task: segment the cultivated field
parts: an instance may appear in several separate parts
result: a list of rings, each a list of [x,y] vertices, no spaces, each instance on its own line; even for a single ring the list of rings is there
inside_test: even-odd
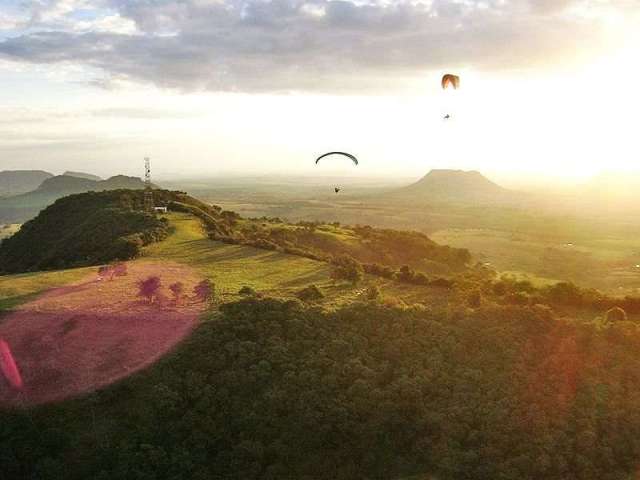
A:
[[[430,235],[436,242],[453,246],[468,248],[475,257],[481,261],[490,263],[493,268],[501,272],[527,278],[537,284],[569,280],[583,286],[597,288],[615,295],[637,295],[640,291],[640,244],[636,237],[626,237],[616,232],[593,232],[587,235],[579,231],[569,232],[556,236],[531,234],[489,229],[446,229]]]

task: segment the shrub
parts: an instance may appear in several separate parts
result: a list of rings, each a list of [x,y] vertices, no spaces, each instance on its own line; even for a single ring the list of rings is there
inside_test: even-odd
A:
[[[413,269],[406,265],[401,267],[399,271],[395,273],[395,277],[398,281],[418,285],[423,285],[425,286],[429,284],[429,280],[427,276],[420,272],[416,273]]]
[[[334,281],[345,280],[355,285],[362,280],[364,272],[361,264],[354,259],[348,256],[342,256],[334,259],[334,264],[335,266],[331,273],[331,277]]]
[[[378,276],[389,279],[395,278],[394,277],[395,272],[394,272],[393,268],[375,263],[373,264],[367,264],[363,265],[364,271],[369,274]]]
[[[301,300],[306,302],[311,301],[315,301],[324,298],[324,294],[322,292],[319,287],[313,284],[296,293],[297,298]]]
[[[200,282],[193,288],[193,292],[196,299],[202,302],[208,303],[214,300],[215,294],[215,285],[209,279],[205,279]]]
[[[581,306],[583,302],[583,293],[579,287],[570,282],[559,282],[545,289],[544,292],[545,296],[549,299],[549,303],[570,306]]]
[[[174,300],[178,303],[181,301],[182,295],[184,291],[184,284],[181,282],[175,282],[169,286],[169,290],[171,291],[174,296]]]
[[[257,292],[252,288],[252,287],[244,285],[239,291],[239,295],[250,297],[251,296],[255,296]]]
[[[139,292],[138,295],[147,299],[149,303],[153,303],[155,299],[158,295],[158,292],[161,286],[161,279],[157,276],[151,276],[144,280],[140,280],[138,283]]]
[[[367,288],[365,292],[365,295],[368,300],[375,300],[380,298],[381,296],[381,292],[378,286],[374,285],[372,285]]]

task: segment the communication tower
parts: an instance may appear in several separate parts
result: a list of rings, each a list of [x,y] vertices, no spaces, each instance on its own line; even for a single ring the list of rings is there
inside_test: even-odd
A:
[[[152,187],[151,182],[151,166],[149,157],[145,157],[145,177],[144,206],[144,210],[148,212],[154,212],[154,203]]]

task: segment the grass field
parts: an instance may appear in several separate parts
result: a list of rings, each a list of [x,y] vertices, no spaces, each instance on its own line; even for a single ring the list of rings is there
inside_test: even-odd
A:
[[[300,289],[312,283],[319,284],[326,283],[329,279],[330,268],[326,264],[308,259],[271,251],[262,250],[246,246],[225,244],[208,239],[199,220],[187,214],[172,213],[168,217],[175,232],[165,241],[146,247],[143,258],[153,260],[169,260],[190,265],[215,282],[220,292],[228,300],[235,296],[241,287],[247,285],[262,293],[274,296],[290,296]]]
[[[188,214],[168,214],[174,233],[164,241],[147,247],[140,261],[172,261],[189,265],[216,283],[218,291],[224,301],[234,300],[240,287],[247,285],[264,294],[275,296],[293,296],[298,290],[312,283],[328,286],[330,267],[323,263],[299,257],[237,245],[230,245],[209,240],[204,232],[199,220]],[[95,267],[4,276],[0,276],[0,311],[10,309],[19,304],[48,289],[58,287],[81,280],[95,271]],[[342,287],[335,292],[340,295],[347,294]]]
[[[346,285],[334,285],[329,277],[330,268],[327,264],[300,257],[238,245],[229,245],[208,239],[199,220],[189,215],[175,213],[168,216],[174,230],[171,236],[162,242],[151,245],[144,250],[143,258],[135,261],[171,261],[188,265],[215,282],[220,302],[226,302],[240,298],[238,290],[246,285],[266,295],[281,297],[294,297],[297,291],[311,284],[319,285],[327,295],[326,303],[343,303],[353,298],[362,290]],[[79,281],[96,271],[96,267],[4,276],[0,276],[0,311],[9,310],[33,298],[38,294],[47,290]]]
[[[0,312],[11,309],[17,305],[48,289],[62,286],[67,284],[76,282],[88,276],[97,269],[90,267],[83,268],[46,272],[38,272],[4,276],[0,276]]]
[[[361,298],[368,285],[377,285],[385,296],[407,302],[441,303],[447,301],[448,294],[441,289],[432,289],[404,284],[367,275],[358,286],[342,283],[335,284],[330,278],[331,265],[305,258],[241,245],[230,245],[208,239],[199,220],[187,214],[173,213],[167,216],[175,230],[169,238],[162,242],[146,247],[143,258],[151,260],[168,260],[187,264],[215,282],[222,303],[240,298],[237,292],[243,286],[247,285],[268,296],[293,298],[299,290],[311,284],[319,286],[326,297],[319,303],[325,307],[339,306]],[[354,242],[348,231],[339,227],[325,226],[327,235],[348,242]]]
[[[535,283],[545,283],[563,280],[570,280],[582,286],[597,288],[613,294],[637,294],[640,290],[640,259],[640,242],[635,237],[595,236],[575,235],[575,238],[568,235],[562,238],[551,238],[522,233],[485,229],[445,229],[430,235],[436,242],[469,249],[476,259],[489,263],[498,271],[519,276],[527,275]]]
[[[143,257],[133,262],[175,262],[188,265],[215,283],[219,302],[223,303],[239,299],[238,289],[246,285],[265,295],[276,297],[294,298],[297,292],[308,285],[314,284],[321,288],[326,297],[318,303],[326,307],[338,306],[360,298],[368,285],[378,285],[386,296],[405,300],[410,302],[421,301],[429,303],[445,297],[441,292],[380,279],[368,276],[357,287],[343,283],[335,284],[330,278],[331,265],[305,258],[241,245],[232,245],[210,240],[198,219],[187,214],[172,213],[167,216],[173,228],[172,234],[164,241],[145,247]],[[49,289],[77,282],[91,275],[96,271],[96,266],[58,271],[42,272],[5,276],[0,276],[0,312],[9,310]],[[325,234],[349,243],[352,239],[339,227],[327,226]]]

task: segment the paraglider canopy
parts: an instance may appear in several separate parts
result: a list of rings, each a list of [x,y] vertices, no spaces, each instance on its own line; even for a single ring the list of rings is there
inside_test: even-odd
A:
[[[443,89],[446,89],[451,86],[452,87],[457,90],[459,88],[460,84],[460,77],[456,75],[450,74],[446,74],[442,77],[441,84]]]
[[[322,155],[315,160],[316,165],[323,158],[332,155],[341,155],[346,157],[352,160],[355,165],[358,165],[358,161],[356,157],[348,153],[344,152],[334,151],[336,152],[329,152]]]

